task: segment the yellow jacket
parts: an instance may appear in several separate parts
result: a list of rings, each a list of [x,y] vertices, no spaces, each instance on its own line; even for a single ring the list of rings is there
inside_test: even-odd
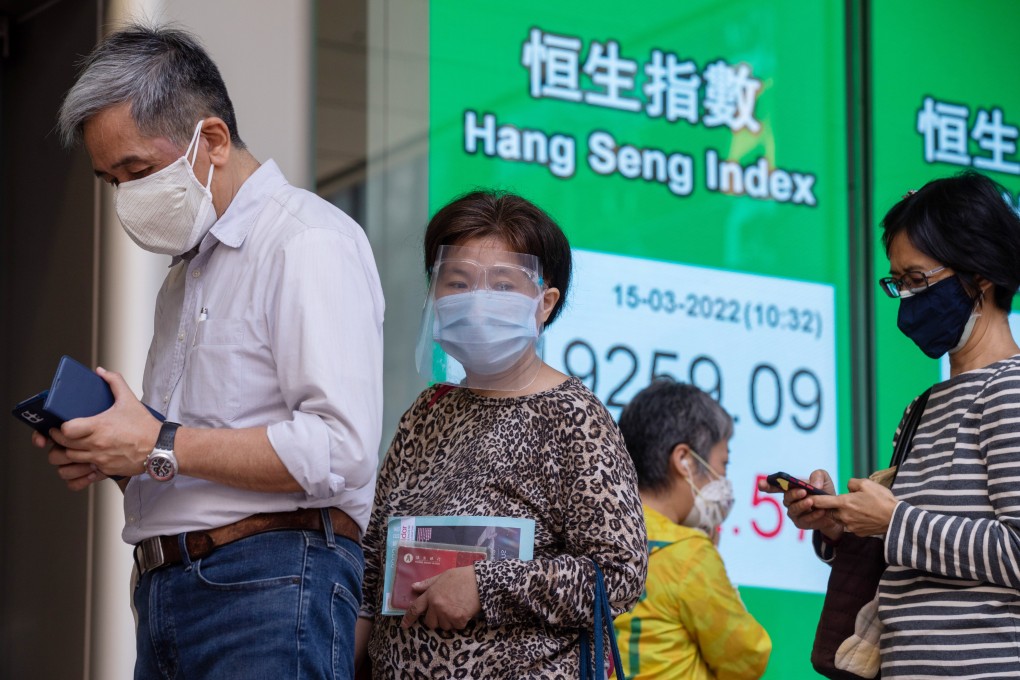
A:
[[[765,672],[772,645],[768,634],[747,611],[727,576],[720,554],[706,535],[697,530],[675,524],[659,513],[643,506],[649,542],[648,572],[645,590],[634,609],[616,619],[615,624],[625,675],[629,680],[649,678],[697,680],[758,678]]]

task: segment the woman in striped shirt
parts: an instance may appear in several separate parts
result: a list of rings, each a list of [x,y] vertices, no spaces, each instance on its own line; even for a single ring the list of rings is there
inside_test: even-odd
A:
[[[900,300],[898,327],[933,359],[949,353],[950,379],[934,385],[907,458],[900,468],[891,491],[866,479],[850,479],[846,495],[811,497],[796,489],[783,498],[791,518],[801,528],[818,530],[825,537],[820,549],[822,559],[833,558],[844,530],[861,536],[884,535],[886,568],[879,587],[879,618],[883,626],[880,647],[882,677],[1020,678],[1020,350],[1011,333],[1007,317],[1020,282],[1020,218],[1003,199],[1004,188],[975,172],[933,181],[898,202],[883,219],[883,240],[890,262],[890,276],[879,281],[889,296]],[[825,471],[815,471],[810,481],[834,493],[833,483]]]

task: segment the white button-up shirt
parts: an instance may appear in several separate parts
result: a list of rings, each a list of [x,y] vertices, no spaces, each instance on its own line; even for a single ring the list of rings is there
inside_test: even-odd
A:
[[[126,488],[124,541],[134,544],[147,537],[222,526],[255,513],[333,506],[343,509],[365,530],[373,499],[382,412],[383,296],[371,249],[363,230],[343,212],[312,193],[290,186],[271,160],[249,177],[203,241],[195,258],[174,262],[157,298],[154,331],[144,374],[142,401],[184,426],[208,428],[266,427],[271,445],[303,491],[294,493],[255,492],[182,475],[165,484],[143,475],[133,477]]]

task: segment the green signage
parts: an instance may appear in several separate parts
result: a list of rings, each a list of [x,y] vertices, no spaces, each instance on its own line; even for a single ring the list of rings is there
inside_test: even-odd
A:
[[[430,4],[430,208],[479,185],[515,190],[548,210],[562,224],[575,249],[577,272],[568,310],[546,334],[545,357],[552,365],[583,379],[614,414],[655,375],[667,374],[709,390],[737,420],[729,473],[738,501],[721,534],[720,551],[750,610],[775,641],[768,677],[787,678],[811,675],[808,656],[828,572],[812,555],[809,538],[792,526],[777,499],[756,492],[757,478],[778,470],[804,475],[823,466],[845,480],[850,470],[848,219],[844,15],[838,2],[646,2],[630,7],[604,1],[487,3],[447,0]]]
[[[885,212],[909,190],[918,188],[928,181],[970,169],[984,173],[1006,186],[1010,203],[1020,206],[1020,155],[1016,152],[1020,119],[1020,92],[1002,74],[1012,67],[1020,53],[1013,33],[1020,14],[1020,6],[1011,0],[990,0],[977,4],[947,1],[899,0],[893,3],[873,3],[871,34],[872,51],[873,207],[876,276],[883,276],[889,264],[881,245],[879,224]],[[897,304],[874,287],[877,386],[878,462],[883,465],[891,454],[893,433],[909,400],[948,372],[948,367],[928,358],[896,329]],[[1020,314],[1010,315],[1015,334],[1020,328]]]

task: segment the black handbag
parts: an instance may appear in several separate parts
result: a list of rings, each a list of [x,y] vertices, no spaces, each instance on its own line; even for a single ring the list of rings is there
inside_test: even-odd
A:
[[[880,580],[887,566],[884,556],[884,540],[873,537],[860,537],[845,531],[839,541],[828,582],[826,594],[811,654],[811,663],[818,673],[832,680],[856,680],[880,677],[880,671],[873,675],[862,675],[836,665],[837,650],[854,635],[859,612],[874,600]],[[900,464],[905,460],[931,391],[930,387],[919,396],[909,413],[897,438],[890,467],[889,486]],[[819,541],[820,533],[816,531],[814,538]]]
[[[601,569],[593,562],[595,574],[594,615],[593,631],[582,629],[580,633],[580,680],[603,680],[608,676],[605,660],[604,637],[607,633],[616,676],[620,680],[625,680],[615,634],[612,615]],[[591,657],[591,646],[594,646],[594,660]],[[590,643],[594,637],[594,645]]]

